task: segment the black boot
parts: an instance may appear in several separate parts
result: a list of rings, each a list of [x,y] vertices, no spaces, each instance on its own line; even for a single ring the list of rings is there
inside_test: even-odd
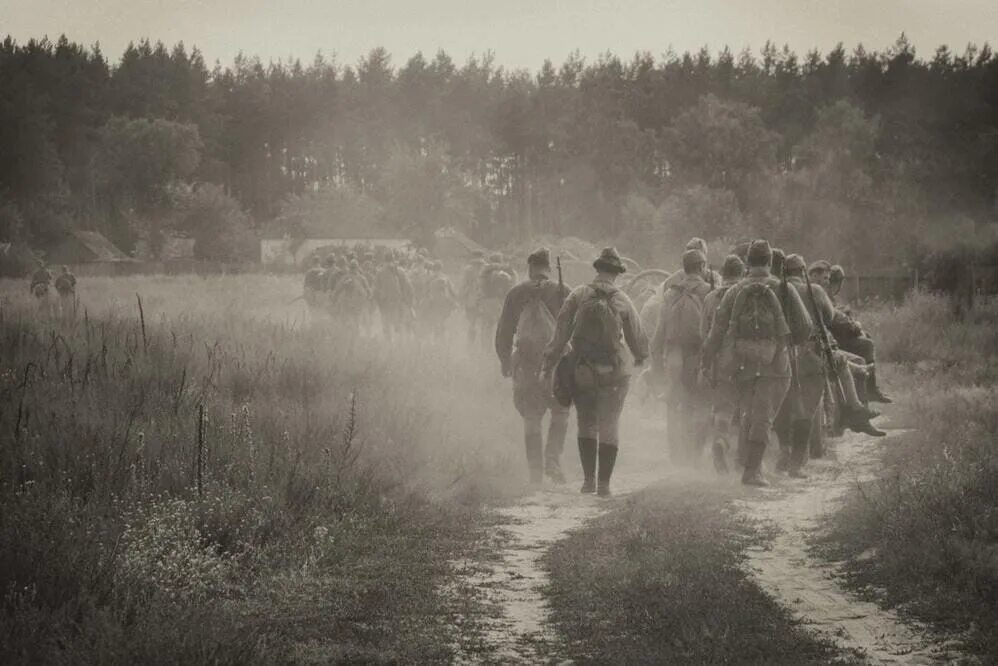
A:
[[[864,418],[860,415],[853,414],[846,423],[846,427],[851,431],[864,434],[875,437],[881,437],[886,436],[886,432],[879,430],[871,423],[869,419]]]
[[[610,486],[610,482],[617,455],[618,449],[617,445],[600,444],[598,448],[599,465],[598,478],[597,494],[602,497],[607,497],[611,495]]]
[[[543,479],[543,472],[542,449],[543,445],[542,436],[540,433],[531,434],[525,435],[525,446],[531,484],[538,485],[542,483]]]
[[[594,493],[596,489],[597,440],[589,438],[578,438],[578,444],[580,459],[584,474],[584,482],[581,489],[581,493]]]
[[[769,484],[764,477],[761,469],[762,461],[765,451],[765,442],[749,441],[747,444],[746,466],[742,477],[742,484],[759,487],[767,487]]]
[[[885,404],[889,404],[894,402],[882,392],[877,383],[875,366],[871,364],[869,368],[867,380],[867,397],[870,402],[875,402]]]
[[[788,474],[791,478],[806,479],[807,475],[802,470],[808,458],[810,433],[812,423],[810,419],[799,419],[794,422],[792,435],[793,439],[792,447],[788,467]]]

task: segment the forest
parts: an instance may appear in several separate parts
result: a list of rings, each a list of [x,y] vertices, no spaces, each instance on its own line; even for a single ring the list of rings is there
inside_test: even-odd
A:
[[[987,45],[956,51],[942,45],[926,57],[903,36],[882,51],[840,45],[827,53],[798,54],[769,42],[756,51],[605,55],[591,62],[573,53],[560,64],[547,60],[534,71],[503,69],[489,51],[459,63],[443,52],[400,60],[378,47],[354,64],[317,54],[311,61],[262,62],[250,55],[210,67],[196,48],[143,41],[130,45],[118,60],[64,37],[19,43],[7,36],[0,49],[0,240],[43,249],[70,228],[100,230],[127,252],[142,242],[154,249],[169,235],[194,237],[197,258],[226,261],[253,260],[258,236],[400,235],[424,241],[440,226],[452,226],[493,247],[548,233],[615,243],[641,261],[673,263],[676,244],[695,234],[714,240],[761,236],[806,253],[825,253],[850,266],[906,266],[932,251],[992,234],[998,210],[998,58]]]

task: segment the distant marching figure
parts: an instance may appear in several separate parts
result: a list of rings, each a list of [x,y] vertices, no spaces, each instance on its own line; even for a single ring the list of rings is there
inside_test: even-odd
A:
[[[41,315],[48,316],[52,314],[51,286],[53,277],[50,272],[43,262],[39,261],[39,266],[33,274],[31,278],[30,287],[30,292],[38,301],[39,312]]]
[[[400,337],[411,330],[413,316],[413,289],[408,277],[400,265],[397,258],[393,258],[383,265],[376,275],[374,288],[374,298],[380,314],[384,335],[389,340]]]
[[[597,275],[592,283],[578,287],[569,296],[559,314],[555,336],[545,353],[544,368],[546,373],[556,371],[556,385],[567,388],[576,406],[578,423],[578,445],[585,478],[582,488],[583,493],[597,492],[599,496],[610,496],[610,482],[620,443],[618,425],[629,386],[630,372],[625,359],[623,346],[625,341],[633,356],[635,367],[643,365],[649,354],[649,345],[637,312],[629,297],[615,286],[615,280],[627,270],[615,248],[605,248],[594,262]],[[563,357],[563,351],[570,341],[572,350]]]
[[[495,336],[495,346],[504,377],[512,377],[514,405],[524,420],[524,437],[531,482],[537,484],[541,482],[544,473],[556,483],[564,483],[560,462],[568,427],[569,407],[561,404],[552,395],[550,381],[546,380],[542,373],[544,351],[550,343],[556,328],[556,317],[569,293],[566,287],[550,280],[550,256],[548,250],[541,248],[528,257],[528,278],[516,286],[506,295]],[[546,448],[542,431],[542,421],[547,411],[551,412]]]
[[[74,274],[69,270],[68,266],[63,265],[60,273],[56,278],[54,284],[59,297],[61,316],[68,317],[75,315],[75,301],[77,280]]]

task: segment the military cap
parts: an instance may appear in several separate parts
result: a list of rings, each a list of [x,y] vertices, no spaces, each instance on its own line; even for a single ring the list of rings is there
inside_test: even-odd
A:
[[[722,269],[722,278],[727,279],[731,279],[741,277],[744,273],[744,264],[740,257],[735,254],[730,254],[725,259]]]
[[[593,266],[599,271],[622,273],[626,272],[626,267],[623,263],[619,254],[615,248],[611,247],[607,247],[602,250],[599,256],[593,263]]]
[[[812,263],[808,268],[808,273],[819,272],[829,272],[831,268],[831,264],[827,260],[818,260]]]
[[[799,272],[804,270],[806,266],[806,262],[802,256],[798,254],[790,254],[785,261],[785,268],[787,272]]]
[[[699,250],[706,255],[707,251],[707,243],[701,238],[697,237],[693,237],[687,242],[685,246],[685,250]]]
[[[844,268],[840,265],[832,265],[830,269],[830,277],[829,275],[830,282],[840,282],[844,281],[845,277]]]
[[[769,242],[763,239],[759,239],[751,242],[747,252],[747,263],[750,265],[760,266],[770,264],[772,260],[772,250]]]
[[[528,256],[527,261],[528,266],[543,267],[550,268],[550,251],[546,248],[540,248]]]
[[[706,256],[700,249],[687,249],[682,256],[682,263],[684,271],[688,273],[693,272],[706,263]]]

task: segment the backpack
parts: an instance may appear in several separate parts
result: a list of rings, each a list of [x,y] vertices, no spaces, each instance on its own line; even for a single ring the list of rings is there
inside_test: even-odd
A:
[[[779,300],[773,290],[766,283],[754,282],[742,288],[737,294],[733,305],[729,329],[734,342],[734,357],[743,364],[753,364],[768,365],[772,363],[784,337],[789,332]]]
[[[701,331],[701,321],[704,303],[703,298],[685,285],[671,285],[667,292],[667,299],[664,305],[668,310],[666,340],[668,344],[683,347],[698,347],[702,344]]]
[[[533,356],[540,356],[553,337],[556,329],[556,320],[541,297],[541,283],[537,282],[533,287],[531,296],[521,311],[515,331],[517,351]]]
[[[64,274],[60,274],[55,281],[56,290],[61,294],[67,295],[73,293],[75,286],[75,280],[72,275]]]
[[[622,322],[612,303],[613,296],[618,292],[615,288],[607,289],[593,286],[591,295],[580,304],[576,313],[573,337],[573,344],[587,360],[596,363],[613,364],[617,363],[617,351],[622,332]]]

